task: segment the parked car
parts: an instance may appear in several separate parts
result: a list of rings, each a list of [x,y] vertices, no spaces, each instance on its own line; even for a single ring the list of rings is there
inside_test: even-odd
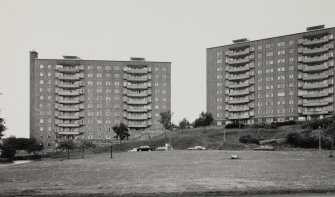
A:
[[[129,152],[138,152],[138,148],[134,148],[128,151]]]
[[[159,146],[161,147],[157,147],[156,150],[157,151],[167,151],[167,147],[163,146]]]
[[[188,148],[188,150],[206,150],[206,148],[202,146],[196,146]]]
[[[141,146],[136,150],[141,151],[153,151],[156,149],[149,146]]]

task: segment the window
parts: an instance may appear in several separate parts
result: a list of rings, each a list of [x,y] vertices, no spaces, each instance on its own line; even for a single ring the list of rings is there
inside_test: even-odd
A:
[[[43,69],[44,67],[44,65],[40,65],[40,68]]]
[[[294,74],[290,74],[289,77],[291,79],[295,78],[294,77]]]
[[[285,67],[278,67],[277,70],[278,72],[282,72],[285,71]]]
[[[101,86],[102,85],[102,81],[97,81],[97,85]]]
[[[285,42],[278,42],[277,45],[278,47],[282,47],[285,46]]]
[[[266,52],[266,56],[268,57],[273,56],[273,52]]]
[[[222,71],[222,67],[217,67],[217,71]]]
[[[101,73],[97,73],[97,77],[101,78],[102,76],[102,74]]]
[[[217,75],[217,79],[222,79],[222,75]]]
[[[268,68],[267,70],[266,68],[266,73],[272,73],[273,72],[273,68]]]
[[[285,80],[285,76],[278,76],[278,80]]]
[[[87,77],[88,76],[89,77],[93,77],[93,74],[92,73],[88,73]]]
[[[262,50],[262,45],[258,45],[258,50]]]
[[[262,70],[258,70],[257,72],[258,74],[262,74]]]
[[[222,83],[217,83],[218,88],[220,86],[222,86]]]
[[[92,70],[93,68],[93,66],[88,66],[88,70]]]
[[[273,64],[273,60],[267,60],[266,63],[266,65],[272,65]]]
[[[280,97],[285,96],[285,92],[279,92],[276,94]]]
[[[272,76],[270,77],[266,77],[266,81],[273,81],[273,77]]]
[[[218,59],[217,62],[218,63],[222,63],[222,59]]]
[[[120,70],[120,66],[115,66],[115,68],[114,66],[115,70]]]
[[[289,46],[290,46],[294,45],[294,41],[292,40],[289,41]]]
[[[258,86],[257,88],[258,90],[262,90],[262,86]]]
[[[294,87],[294,84],[293,83],[289,83],[289,87],[292,88]]]
[[[273,85],[266,85],[266,89],[273,89]]]
[[[111,70],[111,67],[110,66],[106,66],[106,70]]]
[[[294,53],[294,49],[289,49],[289,53],[292,53],[290,54]]]
[[[44,82],[43,80],[40,80],[40,83],[41,85],[45,83]]]
[[[43,77],[44,76],[43,72],[40,72],[40,77]]]
[[[279,59],[278,58],[277,63],[284,63],[285,61],[285,59]]]
[[[279,52],[278,50],[278,55],[284,55],[285,54],[285,50],[280,50]]]
[[[274,44],[270,43],[265,45],[266,49],[269,49],[273,47],[273,45]]]
[[[220,51],[218,52],[217,53],[217,58],[221,58],[223,53]]]
[[[102,66],[97,66],[97,70],[101,70],[102,68]]]
[[[290,57],[289,60],[289,62],[294,62],[294,57]]]
[[[278,83],[277,88],[285,88],[285,84],[279,84]]]
[[[87,84],[89,85],[93,85],[93,81],[88,81]]]
[[[289,70],[292,70],[290,71],[294,70],[294,66],[289,66]]]

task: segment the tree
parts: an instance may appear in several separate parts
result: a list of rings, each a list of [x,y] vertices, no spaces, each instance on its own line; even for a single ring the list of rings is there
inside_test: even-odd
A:
[[[173,126],[172,122],[171,121],[172,116],[173,114],[168,110],[169,111],[165,111],[160,113],[160,117],[159,122],[163,125],[164,129],[168,130],[172,130]]]
[[[5,124],[4,126],[5,122],[3,118],[0,118],[0,140],[4,135],[4,131],[8,129],[6,127]]]
[[[115,138],[120,140],[120,144],[122,140],[127,139],[128,141],[129,135],[130,137],[128,126],[121,122],[119,125],[116,125],[112,128],[116,135]]]
[[[27,144],[26,142],[24,149],[22,150],[24,150],[29,154],[33,153],[34,156],[37,156],[39,152],[43,150],[43,144],[36,142],[38,141],[34,138],[30,138],[32,139],[27,139]]]
[[[85,149],[91,148],[95,148],[95,144],[91,141],[86,139],[75,139],[76,147],[80,149],[82,149],[82,158],[84,158],[84,155]]]
[[[211,124],[214,120],[212,114],[208,112],[204,113],[205,112],[201,112],[200,116],[194,121],[193,125],[195,128],[200,127],[204,127],[205,131],[206,130],[206,126],[212,125]]]
[[[60,149],[64,150],[65,148],[67,151],[67,158],[70,159],[70,150],[73,150],[75,148],[75,144],[72,139],[65,139],[61,141],[60,141],[57,148]]]
[[[187,129],[191,127],[191,123],[185,118],[183,120],[179,122],[178,128],[182,130],[183,131],[185,129]]]

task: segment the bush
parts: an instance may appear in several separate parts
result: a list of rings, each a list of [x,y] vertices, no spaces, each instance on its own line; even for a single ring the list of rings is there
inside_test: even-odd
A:
[[[225,127],[226,129],[241,128],[245,128],[245,125],[241,123],[242,124],[236,123],[229,123],[231,124],[227,124]]]
[[[11,147],[12,146],[0,145],[0,149],[2,150],[0,157],[3,158],[13,158],[15,156],[16,152],[15,148]]]
[[[296,147],[305,148],[318,148],[319,146],[319,136],[312,133],[312,131],[308,130],[309,131],[301,132],[302,133],[294,132],[290,133],[285,136],[288,143]],[[323,149],[327,149],[331,148],[331,138],[323,135],[321,137],[321,144]]]
[[[239,142],[246,144],[259,144],[259,139],[256,138],[251,136],[252,135],[245,135],[247,136],[242,136],[239,138]]]

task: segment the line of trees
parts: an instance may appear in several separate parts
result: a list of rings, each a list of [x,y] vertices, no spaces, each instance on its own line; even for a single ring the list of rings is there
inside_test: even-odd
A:
[[[178,125],[175,125],[171,120],[173,113],[172,113],[169,111],[165,111],[160,113],[160,119],[159,121],[163,126],[166,130],[172,130],[175,128],[181,129],[183,131],[184,129],[193,128],[204,127],[204,130],[206,130],[206,127],[211,125],[213,123],[214,119],[211,113],[207,112],[201,112],[201,113],[197,119],[195,119],[193,123],[191,123],[185,118],[184,118],[180,121]]]

